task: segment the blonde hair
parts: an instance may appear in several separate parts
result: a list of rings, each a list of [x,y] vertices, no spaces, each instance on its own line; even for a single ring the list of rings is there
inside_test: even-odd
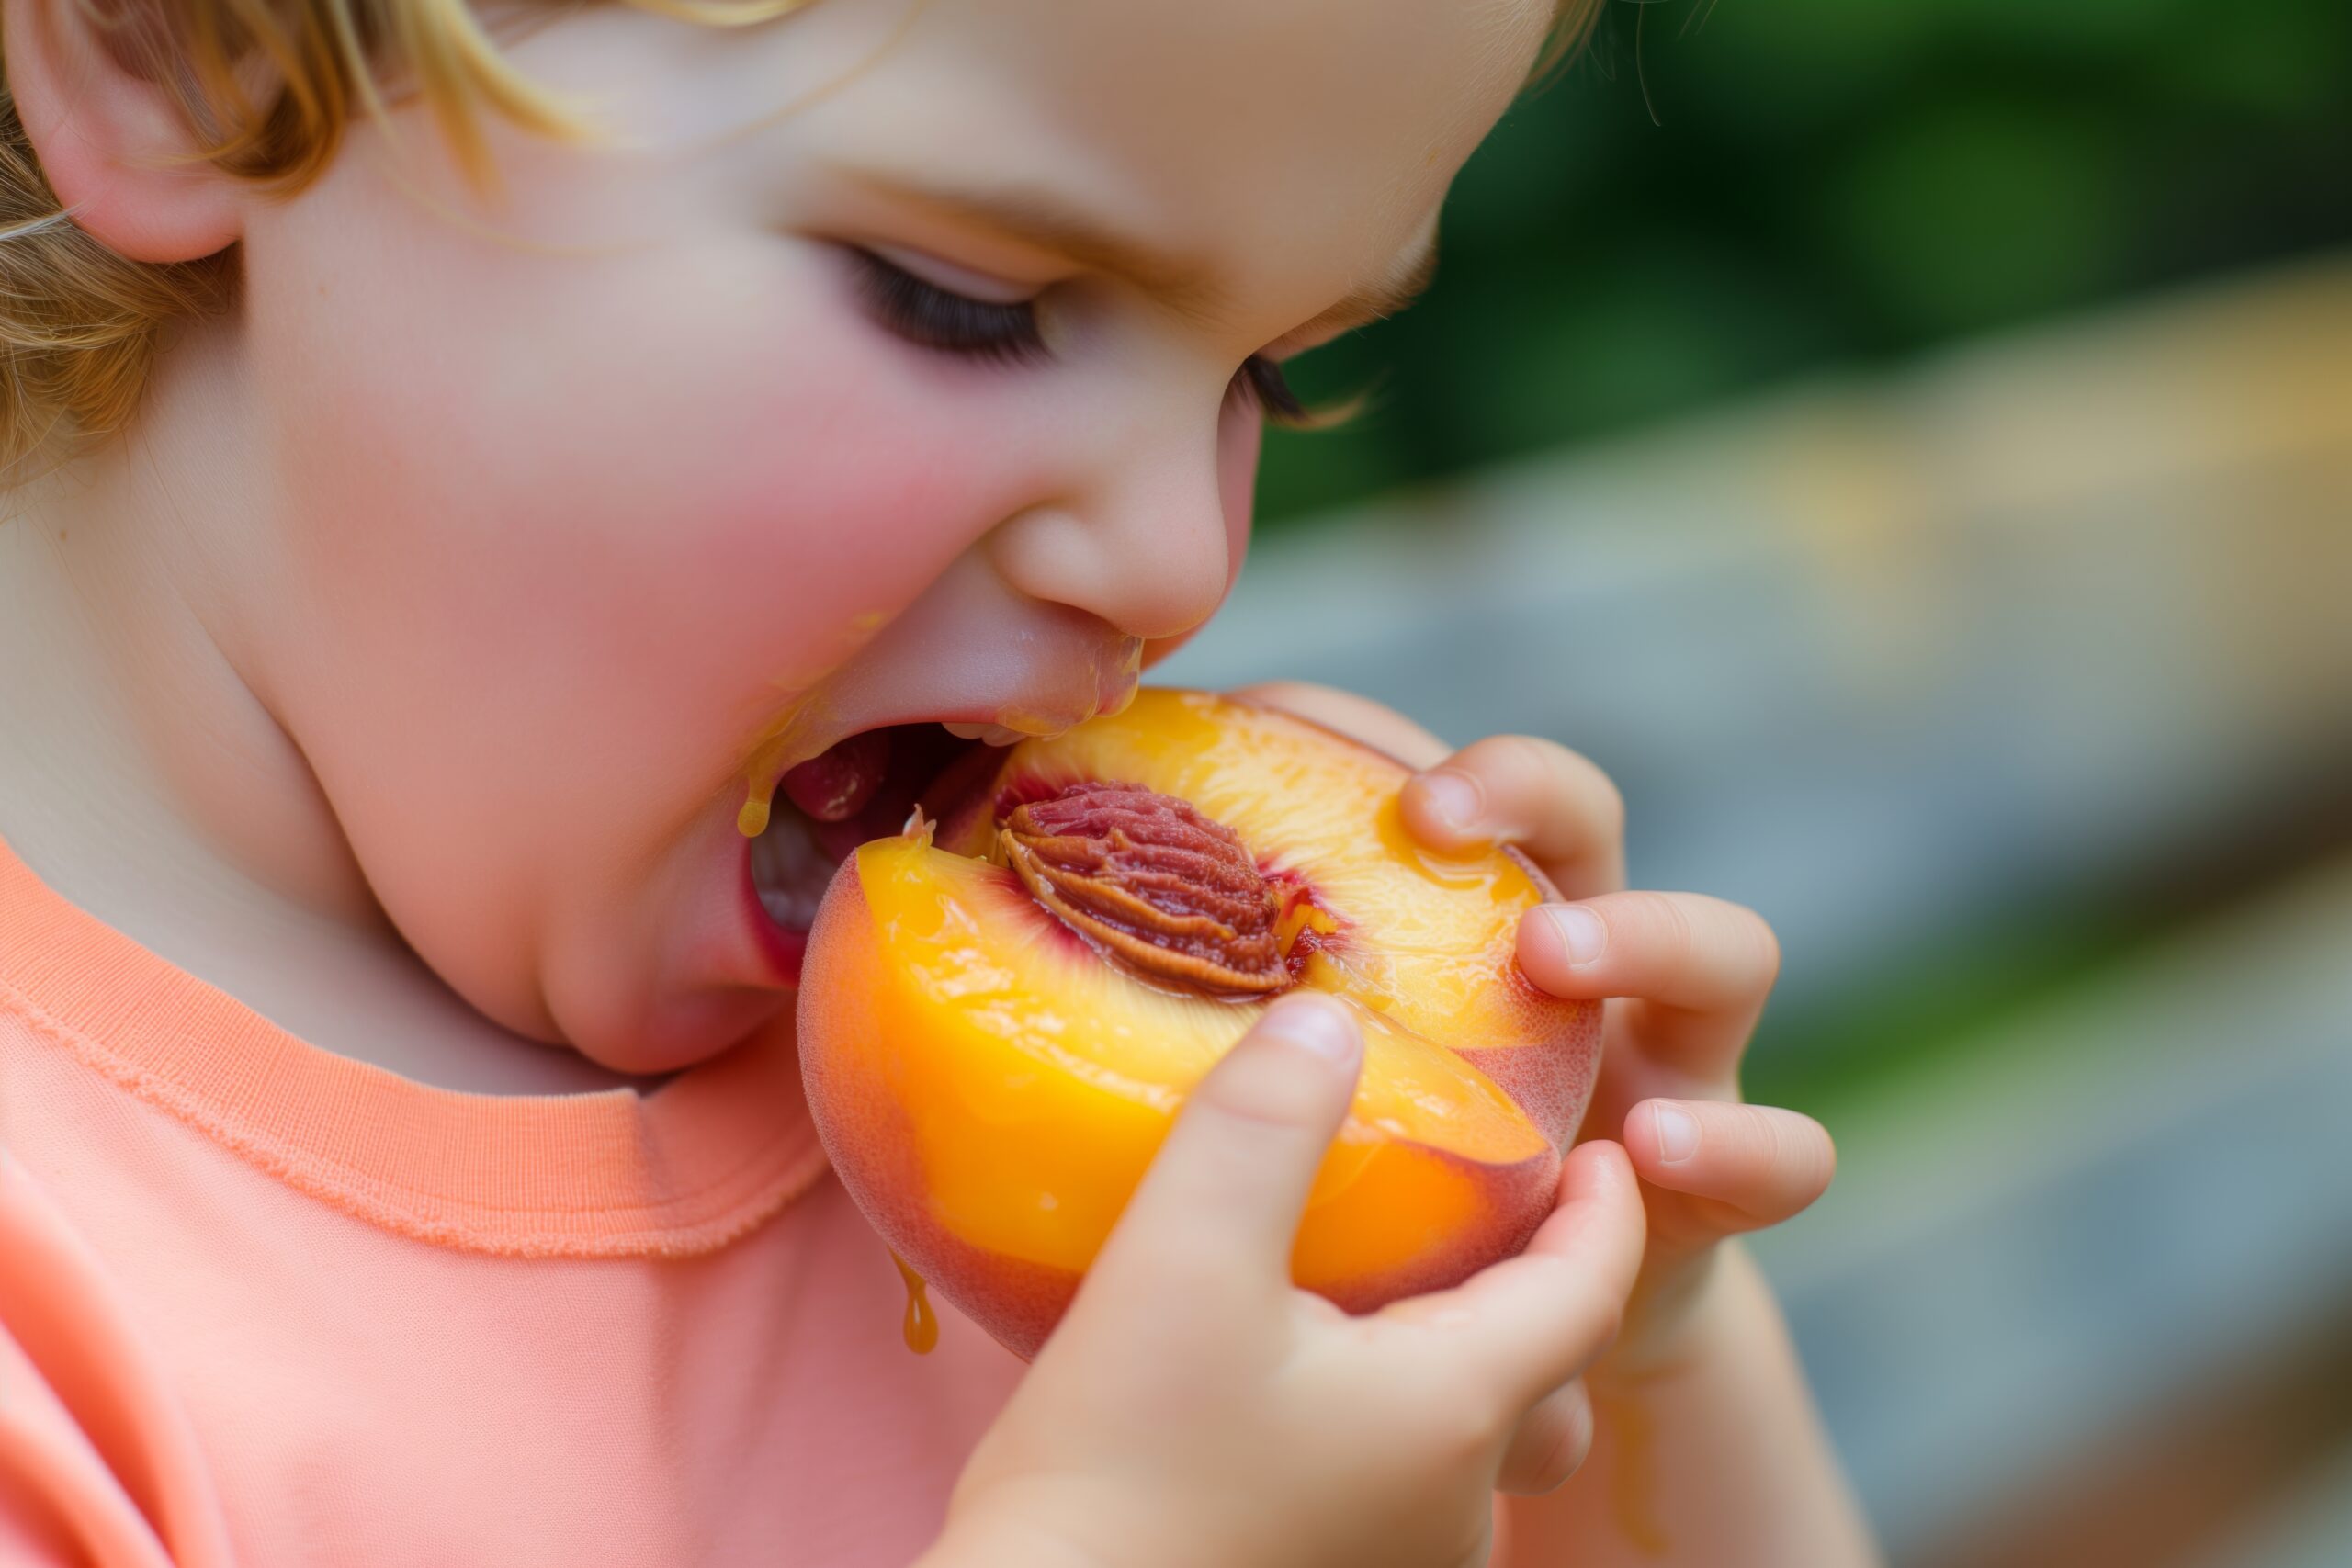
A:
[[[232,175],[291,196],[327,167],[355,111],[384,115],[386,83],[422,97],[464,168],[483,183],[493,179],[478,118],[483,107],[526,130],[569,141],[594,133],[582,113],[508,62],[469,0],[56,0],[81,8],[87,26],[104,30],[121,62],[170,91],[205,141],[197,157]],[[21,479],[20,466],[37,456],[62,457],[81,442],[120,427],[135,407],[164,326],[175,318],[217,307],[234,284],[227,254],[190,263],[153,264],[125,259],[73,222],[46,181],[6,85],[5,40],[0,40],[0,485]],[[809,0],[626,0],[637,8],[709,25],[747,25],[797,10]],[[1560,0],[1552,39],[1538,70],[1549,69],[1584,37],[1604,0]],[[257,99],[243,80],[252,64],[266,65],[271,94]]]

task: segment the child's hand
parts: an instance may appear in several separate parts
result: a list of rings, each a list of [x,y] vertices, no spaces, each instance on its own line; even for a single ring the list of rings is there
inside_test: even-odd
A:
[[[1636,1183],[1621,1148],[1599,1139],[1575,1150],[1562,1171],[1555,1209],[1522,1256],[1489,1268],[1461,1286],[1354,1318],[1288,1282],[1291,1244],[1316,1169],[1351,1100],[1363,1047],[1351,1021],[1328,999],[1304,997],[1281,1001],[1195,1089],[1068,1314],[964,1473],[928,1568],[1002,1563],[1039,1568],[1462,1564],[1486,1560],[1493,1489],[1549,1490],[1580,1463],[1591,1428],[1579,1373],[1611,1339],[1640,1261],[1644,1223]]]
[[[1791,1111],[1739,1104],[1738,1065],[1778,971],[1777,942],[1754,911],[1700,895],[1623,891],[1623,804],[1613,785],[1591,762],[1549,741],[1516,736],[1487,738],[1447,757],[1442,742],[1387,708],[1345,693],[1285,682],[1244,694],[1346,732],[1426,770],[1407,784],[1401,805],[1409,828],[1434,849],[1499,840],[1525,852],[1571,902],[1531,911],[1519,931],[1518,959],[1533,984],[1561,998],[1611,998],[1600,1082],[1578,1139],[1620,1139],[1642,1179],[1650,1238],[1641,1280],[1607,1371],[1630,1376],[1673,1359],[1680,1328],[1695,1315],[1720,1241],[1793,1217],[1821,1195],[1835,1170],[1834,1145],[1819,1122]]]

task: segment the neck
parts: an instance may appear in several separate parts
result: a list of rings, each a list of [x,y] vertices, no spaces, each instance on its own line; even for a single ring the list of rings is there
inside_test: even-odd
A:
[[[10,495],[0,534],[0,837],[62,896],[313,1043],[441,1087],[504,1093],[571,1092],[632,1083],[571,1053],[518,1038],[477,1014],[416,960],[383,915],[296,739],[272,716],[264,649],[247,642],[243,604],[266,603],[270,502],[266,434],[238,425],[255,402],[242,394],[232,321],[226,318],[189,326],[159,359],[135,424]]]

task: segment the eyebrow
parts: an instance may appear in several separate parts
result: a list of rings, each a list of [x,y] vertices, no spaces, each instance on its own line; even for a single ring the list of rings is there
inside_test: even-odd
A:
[[[1089,269],[1120,276],[1186,315],[1213,319],[1230,300],[1205,265],[1194,258],[1167,255],[1121,234],[1049,193],[1021,186],[975,192],[922,184],[872,171],[846,171],[855,182],[886,197],[928,208],[954,220],[987,229],[1036,249],[1052,252]],[[1427,288],[1435,273],[1438,249],[1432,233],[1411,254],[1289,333],[1358,326],[1404,310]]]

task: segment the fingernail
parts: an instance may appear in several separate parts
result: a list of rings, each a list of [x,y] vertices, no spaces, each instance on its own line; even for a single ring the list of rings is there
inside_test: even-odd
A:
[[[1606,927],[1598,916],[1585,907],[1571,904],[1544,906],[1544,912],[1558,932],[1572,965],[1584,965],[1599,958],[1606,946]]]
[[[1301,1000],[1289,1002],[1270,1010],[1261,1030],[1283,1045],[1332,1063],[1351,1063],[1361,1049],[1361,1032],[1334,1003]]]
[[[1670,1102],[1659,1101],[1652,1105],[1661,1164],[1675,1165],[1688,1161],[1696,1152],[1700,1138],[1700,1130],[1696,1119],[1686,1110]]]
[[[1477,830],[1485,811],[1484,790],[1476,779],[1459,771],[1442,769],[1421,774],[1422,787],[1431,810],[1450,829],[1467,834]]]

